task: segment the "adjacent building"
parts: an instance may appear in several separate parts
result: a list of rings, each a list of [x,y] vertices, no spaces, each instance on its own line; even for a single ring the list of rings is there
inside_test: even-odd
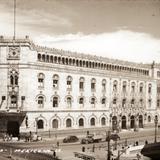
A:
[[[135,130],[141,128],[153,126],[155,118],[159,118],[160,102],[160,65],[155,63],[149,64],[137,63],[124,61],[102,57],[76,53],[72,52],[38,46],[33,43],[27,35],[24,39],[7,39],[2,36],[0,38],[0,133],[6,132],[15,136],[22,132],[41,132],[61,130],[100,128],[110,129],[119,131],[123,129],[131,129]]]

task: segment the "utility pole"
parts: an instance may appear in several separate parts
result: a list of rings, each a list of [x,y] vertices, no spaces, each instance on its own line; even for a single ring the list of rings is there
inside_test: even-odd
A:
[[[108,131],[108,151],[107,160],[110,160],[111,155],[110,152],[111,154],[110,149],[110,131]]]
[[[13,38],[15,41],[16,33],[16,0],[14,0],[14,34]]]
[[[157,140],[157,130],[158,118],[159,117],[155,116],[155,141],[154,141],[156,144]]]

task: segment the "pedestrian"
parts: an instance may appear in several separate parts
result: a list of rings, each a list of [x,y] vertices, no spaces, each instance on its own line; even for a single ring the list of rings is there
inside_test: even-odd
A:
[[[137,160],[140,160],[141,159],[141,155],[137,153],[136,157],[137,155]]]
[[[57,148],[59,148],[59,141],[57,141]]]
[[[145,145],[149,144],[148,143],[147,139],[145,142]]]
[[[32,139],[32,132],[30,130],[29,135],[29,141],[33,140]]]
[[[95,145],[93,143],[92,152],[95,152]]]
[[[82,152],[85,152],[85,147],[83,145],[82,150]]]
[[[53,152],[53,158],[56,158],[56,153],[54,149]]]

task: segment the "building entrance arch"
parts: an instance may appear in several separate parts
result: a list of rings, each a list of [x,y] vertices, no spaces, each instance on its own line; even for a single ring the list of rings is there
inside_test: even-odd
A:
[[[143,116],[141,115],[139,115],[139,128],[143,128]]]
[[[122,129],[126,129],[127,128],[126,123],[126,116],[122,116]]]
[[[18,137],[19,135],[19,122],[17,121],[8,121],[7,126],[7,132],[8,134],[13,136],[14,137]]]
[[[113,132],[115,130],[117,130],[117,118],[118,117],[114,116],[112,118],[112,128]]]
[[[131,129],[135,127],[135,117],[132,115],[130,119],[130,127]]]

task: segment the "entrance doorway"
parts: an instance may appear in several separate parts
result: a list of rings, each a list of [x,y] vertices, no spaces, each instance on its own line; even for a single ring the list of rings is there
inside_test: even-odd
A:
[[[16,121],[8,121],[7,126],[7,132],[10,136],[12,134],[13,137],[18,137],[19,133],[19,123]]]
[[[126,123],[126,116],[123,116],[122,119],[122,129],[126,129],[127,128]]]
[[[139,128],[143,128],[143,116],[141,114],[139,117]]]
[[[130,128],[134,128],[135,126],[135,118],[132,114],[130,121]]]
[[[117,130],[117,118],[118,117],[114,116],[112,118],[112,128],[113,132],[115,130]]]

